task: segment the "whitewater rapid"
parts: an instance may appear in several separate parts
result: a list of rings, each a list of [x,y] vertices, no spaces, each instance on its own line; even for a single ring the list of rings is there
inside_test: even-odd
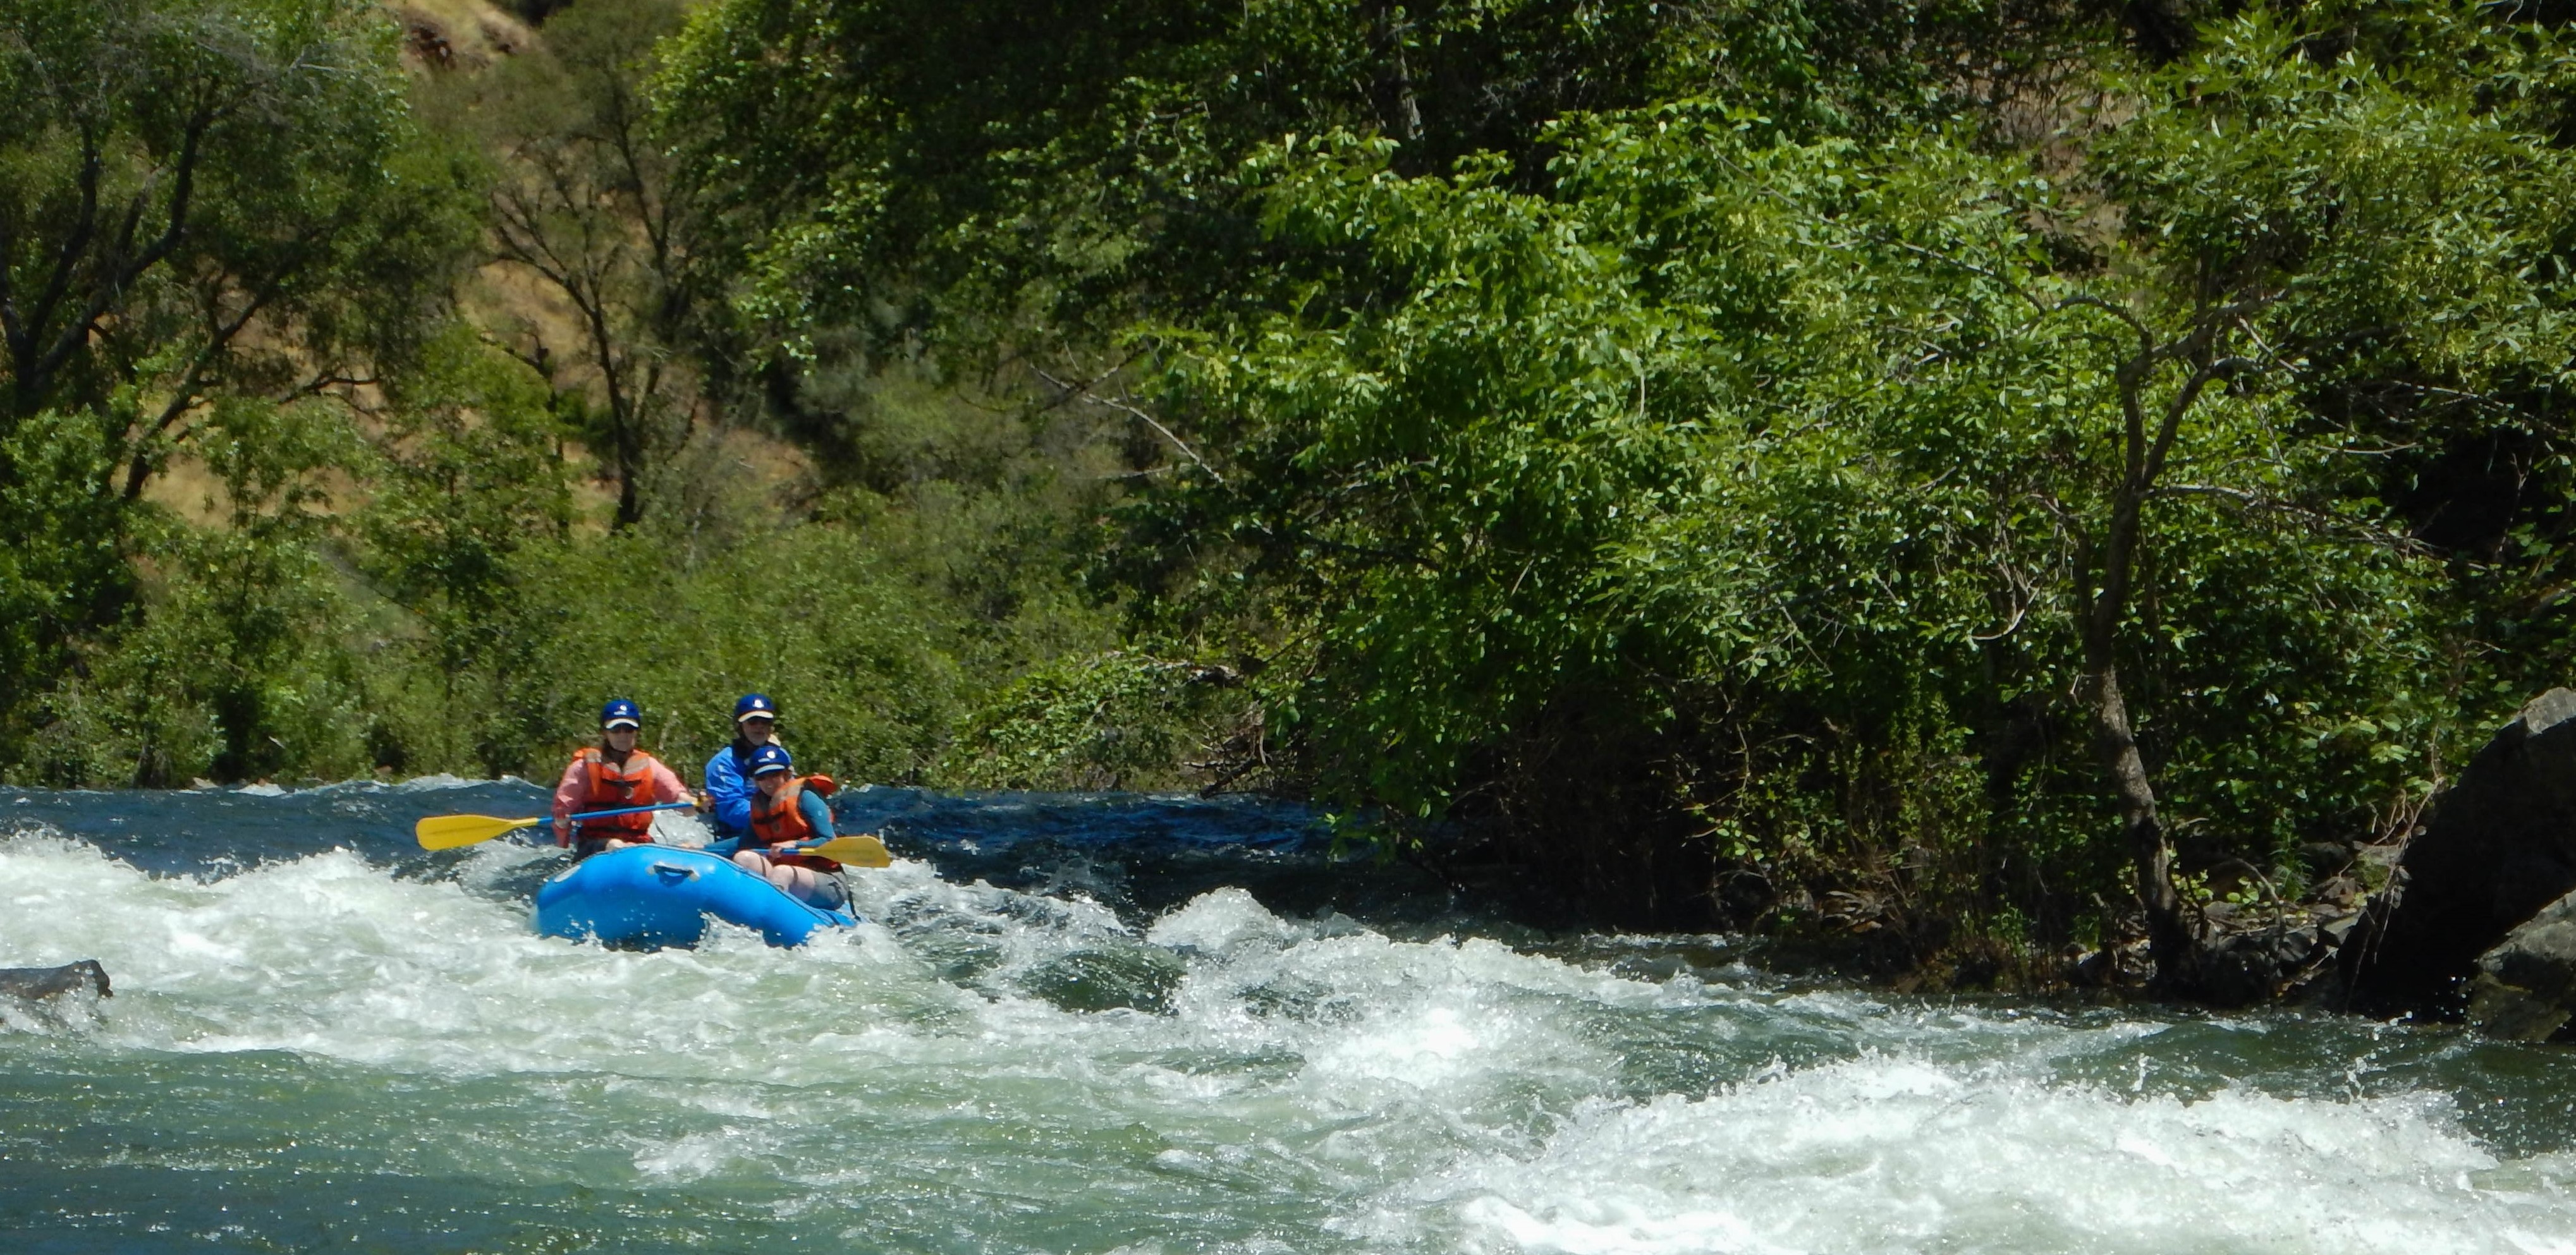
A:
[[[698,950],[628,953],[534,937],[515,885],[553,865],[551,852],[497,842],[432,871],[341,847],[190,873],[141,870],[98,842],[31,827],[0,842],[0,965],[102,960],[117,994],[56,1009],[0,1008],[0,1230],[40,1235],[56,1249],[266,1249],[356,1241],[389,1249],[733,1250],[1207,1252],[2576,1252],[2576,1070],[2557,1051],[2472,1044],[2454,1034],[2285,1015],[2228,1019],[1916,999],[1782,980],[1729,960],[1721,938],[1584,939],[1542,945],[1275,912],[1246,889],[1220,886],[1140,920],[1087,897],[955,883],[913,859],[858,880],[862,927],[786,952],[729,929]]]

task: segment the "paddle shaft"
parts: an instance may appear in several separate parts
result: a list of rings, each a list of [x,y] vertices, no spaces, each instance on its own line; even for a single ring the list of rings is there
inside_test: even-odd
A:
[[[582,813],[568,816],[569,821],[577,826],[582,821],[630,814],[687,809],[695,809],[695,802],[676,802],[672,803],[614,809]]]
[[[514,819],[469,815],[423,817],[415,827],[416,839],[423,848],[435,850],[451,849],[482,842],[546,822],[546,817]],[[568,817],[578,826],[579,821],[643,812],[690,808],[695,804],[686,802],[588,812]]]

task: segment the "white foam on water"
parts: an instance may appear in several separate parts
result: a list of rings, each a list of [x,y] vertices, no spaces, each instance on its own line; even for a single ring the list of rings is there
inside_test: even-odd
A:
[[[78,989],[31,1001],[0,993],[0,1033],[17,1033],[39,1035],[76,1035],[95,1028],[101,1020],[100,996],[89,989]]]
[[[1402,942],[1339,919],[1286,921],[1240,889],[1216,890],[1135,931],[1097,904],[944,882],[915,862],[857,876],[861,910],[883,921],[783,952],[727,927],[699,948],[638,955],[533,936],[525,903],[493,894],[550,853],[496,842],[469,855],[454,880],[405,880],[342,850],[218,878],[152,877],[72,840],[0,838],[0,951],[18,965],[100,958],[118,989],[79,1030],[83,1051],[218,1059],[281,1051],[352,1073],[350,1140],[382,1124],[405,1131],[380,1157],[398,1170],[512,1180],[788,1191],[782,1212],[869,1208],[935,1187],[1016,1209],[1078,1194],[1147,1218],[1180,1206],[1218,1226],[1242,1207],[1268,1208],[1229,1238],[1176,1240],[1173,1249],[1501,1253],[2000,1251],[2486,1252],[2576,1250],[2576,1167],[2562,1157],[2503,1160],[2466,1133],[2441,1094],[2338,1101],[2228,1089],[2190,1099],[2058,1079],[2059,1060],[2138,1044],[2161,1027],[1944,1007],[1838,992],[1785,995],[1693,978],[1638,980],[1471,937]],[[1028,982],[1072,954],[1174,972],[1164,1011],[1067,1009]],[[1634,1062],[1645,1045],[1699,1052],[1701,1081],[1659,1080]],[[985,956],[977,975],[943,974],[960,939]]]
[[[836,933],[796,952],[775,952],[744,930],[723,929],[700,949],[634,955],[535,936],[522,904],[494,902],[457,883],[399,880],[345,850],[270,864],[213,882],[145,875],[82,844],[40,837],[0,843],[0,883],[9,885],[0,950],[39,964],[98,957],[117,985],[102,1034],[130,1048],[214,1052],[285,1050],[364,1064],[456,1074],[561,1069],[677,1075],[774,1073],[775,1060],[707,1049],[755,1026],[789,1040],[817,1038],[841,1026],[840,999],[865,1001],[876,954],[899,969],[905,962],[878,939]],[[539,853],[497,845],[476,854],[463,879],[472,884]]]
[[[703,847],[714,837],[713,828],[694,815],[683,812],[657,812],[651,818],[650,829],[656,842],[691,848]]]
[[[1368,1239],[1462,1250],[1612,1255],[1713,1252],[1990,1250],[2144,1252],[2493,1252],[2565,1249],[2576,1234],[2576,1207],[2563,1174],[2505,1184],[2491,1155],[2456,1129],[2447,1100],[2423,1096],[2353,1103],[2288,1100],[2229,1090],[2195,1102],[2037,1083],[2009,1065],[1964,1069],[1882,1056],[1822,1066],[1701,1098],[1666,1096],[1643,1103],[1591,1102],[1537,1154],[1468,1160],[1396,1192],[1351,1228]]]
[[[1247,890],[1227,886],[1204,894],[1154,922],[1146,932],[1147,941],[1177,949],[1188,948],[1219,955],[1244,947],[1260,947],[1275,951],[1306,933],[1267,911]]]
[[[694,1133],[640,1149],[633,1155],[637,1170],[649,1177],[672,1182],[689,1182],[713,1178],[747,1164],[755,1164],[777,1152],[777,1139],[755,1127],[729,1124],[714,1132]]]

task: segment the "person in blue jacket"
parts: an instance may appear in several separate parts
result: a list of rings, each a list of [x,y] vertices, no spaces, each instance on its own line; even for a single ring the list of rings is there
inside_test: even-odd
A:
[[[739,839],[749,832],[752,804],[751,759],[761,746],[777,744],[775,733],[777,707],[766,694],[749,693],[739,699],[734,709],[737,734],[731,743],[717,751],[704,768],[702,783],[710,817],[720,839]]]

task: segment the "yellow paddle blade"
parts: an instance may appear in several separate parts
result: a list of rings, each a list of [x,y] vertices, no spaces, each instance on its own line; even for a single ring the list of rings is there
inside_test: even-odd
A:
[[[872,835],[856,835],[836,838],[819,846],[799,851],[804,854],[820,857],[852,866],[871,868],[885,868],[891,865],[890,854],[878,836]]]
[[[436,850],[456,848],[489,840],[519,829],[531,827],[543,821],[539,818],[511,819],[471,815],[448,815],[422,818],[416,825],[416,838],[423,849]]]

